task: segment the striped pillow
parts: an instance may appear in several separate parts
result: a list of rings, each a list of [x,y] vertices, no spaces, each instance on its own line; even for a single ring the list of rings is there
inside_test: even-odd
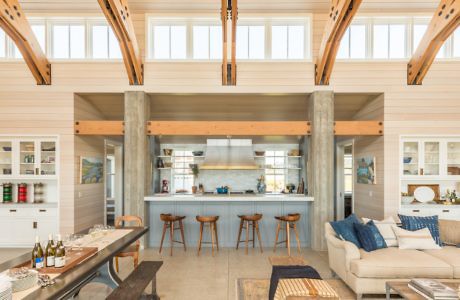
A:
[[[413,231],[425,228],[428,228],[433,238],[438,245],[442,247],[442,243],[440,237],[439,227],[438,216],[428,216],[426,217],[414,216],[398,215],[402,223],[402,228],[408,230]]]
[[[428,228],[424,228],[419,230],[413,231],[405,230],[396,226],[392,226],[393,229],[398,240],[399,249],[426,250],[442,249],[436,244]]]

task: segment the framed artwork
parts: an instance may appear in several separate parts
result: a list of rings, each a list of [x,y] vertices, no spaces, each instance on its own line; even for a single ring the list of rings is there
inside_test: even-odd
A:
[[[102,183],[104,176],[104,170],[103,172],[104,167],[103,158],[93,157],[83,157],[83,155],[80,159],[80,184],[87,184]]]
[[[376,184],[375,169],[375,157],[365,157],[361,158],[358,158],[357,163],[357,183],[364,184]]]

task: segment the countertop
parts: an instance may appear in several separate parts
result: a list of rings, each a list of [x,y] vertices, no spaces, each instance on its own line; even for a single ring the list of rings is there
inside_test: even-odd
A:
[[[434,203],[419,203],[415,204],[402,204],[401,207],[404,208],[412,209],[423,208],[435,208],[454,209],[460,209],[460,205],[458,204],[450,204],[450,205]]]
[[[148,201],[157,202],[161,201],[168,202],[174,201],[183,202],[190,202],[197,201],[195,202],[212,201],[239,202],[261,201],[264,202],[278,202],[282,201],[297,202],[307,202],[314,201],[314,198],[309,196],[293,194],[270,194],[262,195],[258,194],[252,195],[245,194],[237,195],[239,194],[227,195],[219,195],[215,194],[207,195],[198,194],[194,195],[190,194],[184,195],[156,194],[154,195],[144,197],[144,201]]]
[[[3,208],[56,208],[58,207],[58,203],[15,203],[6,203],[0,202],[0,209]]]

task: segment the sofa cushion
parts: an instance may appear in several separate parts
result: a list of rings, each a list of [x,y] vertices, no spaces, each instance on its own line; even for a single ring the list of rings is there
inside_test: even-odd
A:
[[[454,278],[460,278],[460,248],[450,246],[446,246],[439,250],[424,250],[424,252],[434,257],[439,259],[452,266],[453,270],[453,274]]]
[[[359,224],[355,223],[354,228],[358,238],[362,246],[365,251],[372,251],[383,248],[386,248],[387,246],[384,239],[377,228],[372,220],[365,224]]]
[[[442,247],[442,243],[440,237],[438,220],[438,216],[408,216],[398,214],[399,217],[402,223],[402,228],[406,230],[414,231],[419,230],[424,228],[428,228],[433,238],[438,245]]]
[[[423,228],[419,230],[413,231],[407,230],[394,226],[393,229],[397,237],[398,241],[399,249],[403,249],[410,250],[410,249],[417,250],[425,250],[442,249],[435,241],[432,237],[428,228]]]
[[[351,260],[351,272],[358,277],[367,278],[404,278],[406,279],[414,277],[443,278],[445,279],[453,277],[453,269],[449,264],[438,258],[418,250],[403,250],[393,247],[389,247],[370,252],[361,251],[361,259]]]
[[[356,223],[361,223],[361,221],[357,218],[355,214],[352,214],[343,220],[330,222],[331,227],[332,226],[338,237],[344,240],[351,242],[357,246],[358,248],[362,247],[355,232],[353,224]]]
[[[383,237],[388,248],[389,247],[398,246],[398,242],[395,234],[392,228],[392,226],[396,226],[397,225],[393,217],[389,217],[381,221],[377,220],[372,220],[378,229],[380,233]],[[362,218],[363,222],[367,223],[371,221],[371,219],[366,218]]]
[[[443,220],[439,219],[439,225],[440,237],[443,243],[449,245],[460,245],[460,221],[452,220]]]

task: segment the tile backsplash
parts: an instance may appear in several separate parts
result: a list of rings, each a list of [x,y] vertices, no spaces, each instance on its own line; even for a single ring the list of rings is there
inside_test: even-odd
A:
[[[222,186],[229,186],[231,191],[237,191],[252,190],[257,191],[257,179],[266,172],[262,169],[261,170],[200,170],[198,177],[195,180],[195,185],[203,184],[205,191],[215,191],[216,188]],[[206,155],[206,144],[161,144],[161,152],[163,156],[163,149],[174,149],[174,151],[204,151]],[[299,144],[253,144],[254,151],[288,151],[299,148]],[[301,170],[286,170],[287,174],[285,180],[286,184],[291,183],[297,187],[303,174],[303,169]],[[302,167],[302,158],[288,158],[288,166]],[[162,170],[160,173],[161,180],[165,179],[171,182],[171,173],[174,170]],[[257,158],[256,163],[264,164],[264,159]],[[195,163],[201,164],[204,159],[195,159]],[[170,186],[171,190],[175,190],[175,186]]]

